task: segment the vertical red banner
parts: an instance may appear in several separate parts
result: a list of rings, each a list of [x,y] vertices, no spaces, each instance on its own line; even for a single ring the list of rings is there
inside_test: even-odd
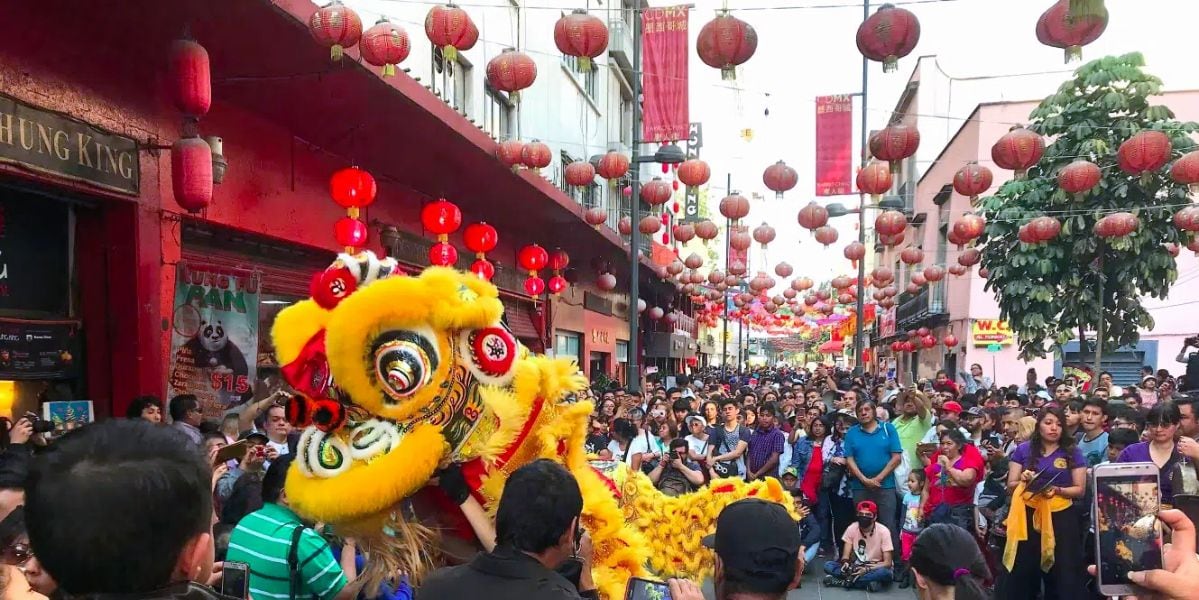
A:
[[[642,24],[642,46],[643,140],[654,142],[684,140],[689,137],[688,72],[688,9],[684,6],[645,9],[641,12]]]
[[[853,125],[852,120],[853,110],[851,96],[845,95],[816,97],[816,196],[848,195],[854,193],[851,183],[852,167],[852,141]]]

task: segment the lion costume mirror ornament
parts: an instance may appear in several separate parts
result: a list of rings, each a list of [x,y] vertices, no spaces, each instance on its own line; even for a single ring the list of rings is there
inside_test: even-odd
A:
[[[701,550],[701,537],[713,530],[717,513],[730,502],[752,495],[792,506],[789,495],[774,479],[752,483],[721,479],[697,492],[674,498],[660,494],[645,475],[613,462],[589,462],[583,448],[592,403],[566,400],[588,384],[573,360],[536,355],[520,344],[503,323],[503,305],[494,286],[472,274],[434,266],[415,276],[403,275],[395,261],[366,252],[343,254],[326,270],[313,276],[310,298],[281,311],[271,331],[282,373],[297,393],[287,404],[288,419],[302,432],[286,486],[290,506],[302,516],[354,537],[374,558],[367,586],[400,568],[416,581],[438,562],[438,539],[453,536],[473,539],[469,528],[433,527],[414,507],[422,496],[430,496],[442,522],[462,522],[460,510],[428,482],[448,462],[459,463],[475,498],[493,517],[507,476],[516,468],[541,457],[561,462],[578,480],[584,500],[582,523],[594,542],[593,576],[604,598],[621,599],[629,576],[704,578],[713,572],[712,554]]]

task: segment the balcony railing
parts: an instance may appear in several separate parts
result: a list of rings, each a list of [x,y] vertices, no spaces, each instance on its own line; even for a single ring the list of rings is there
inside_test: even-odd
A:
[[[900,296],[900,303],[896,311],[896,319],[898,326],[905,327],[910,324],[932,317],[943,315],[947,313],[945,294],[945,283],[943,280],[924,287],[917,293],[913,295],[905,293]]]
[[[619,18],[613,18],[609,24],[609,38],[608,53],[616,62],[623,72],[632,73],[633,40],[631,29],[627,23]]]

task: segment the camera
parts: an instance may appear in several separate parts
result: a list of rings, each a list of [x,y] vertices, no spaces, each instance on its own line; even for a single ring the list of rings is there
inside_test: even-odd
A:
[[[24,417],[29,420],[32,426],[33,433],[38,434],[44,434],[54,431],[54,426],[53,422],[42,420],[36,413],[30,412],[26,412]]]

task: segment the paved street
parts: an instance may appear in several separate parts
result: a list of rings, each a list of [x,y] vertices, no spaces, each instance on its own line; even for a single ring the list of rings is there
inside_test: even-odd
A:
[[[863,590],[848,590],[840,588],[824,588],[820,582],[823,576],[814,571],[814,567],[810,567],[804,577],[801,589],[792,591],[788,596],[788,600],[863,600],[867,599],[876,600],[910,600],[916,597],[912,589],[898,589],[894,585],[880,593],[869,593]],[[710,581],[705,583],[704,588],[705,597],[711,599],[715,597]]]

